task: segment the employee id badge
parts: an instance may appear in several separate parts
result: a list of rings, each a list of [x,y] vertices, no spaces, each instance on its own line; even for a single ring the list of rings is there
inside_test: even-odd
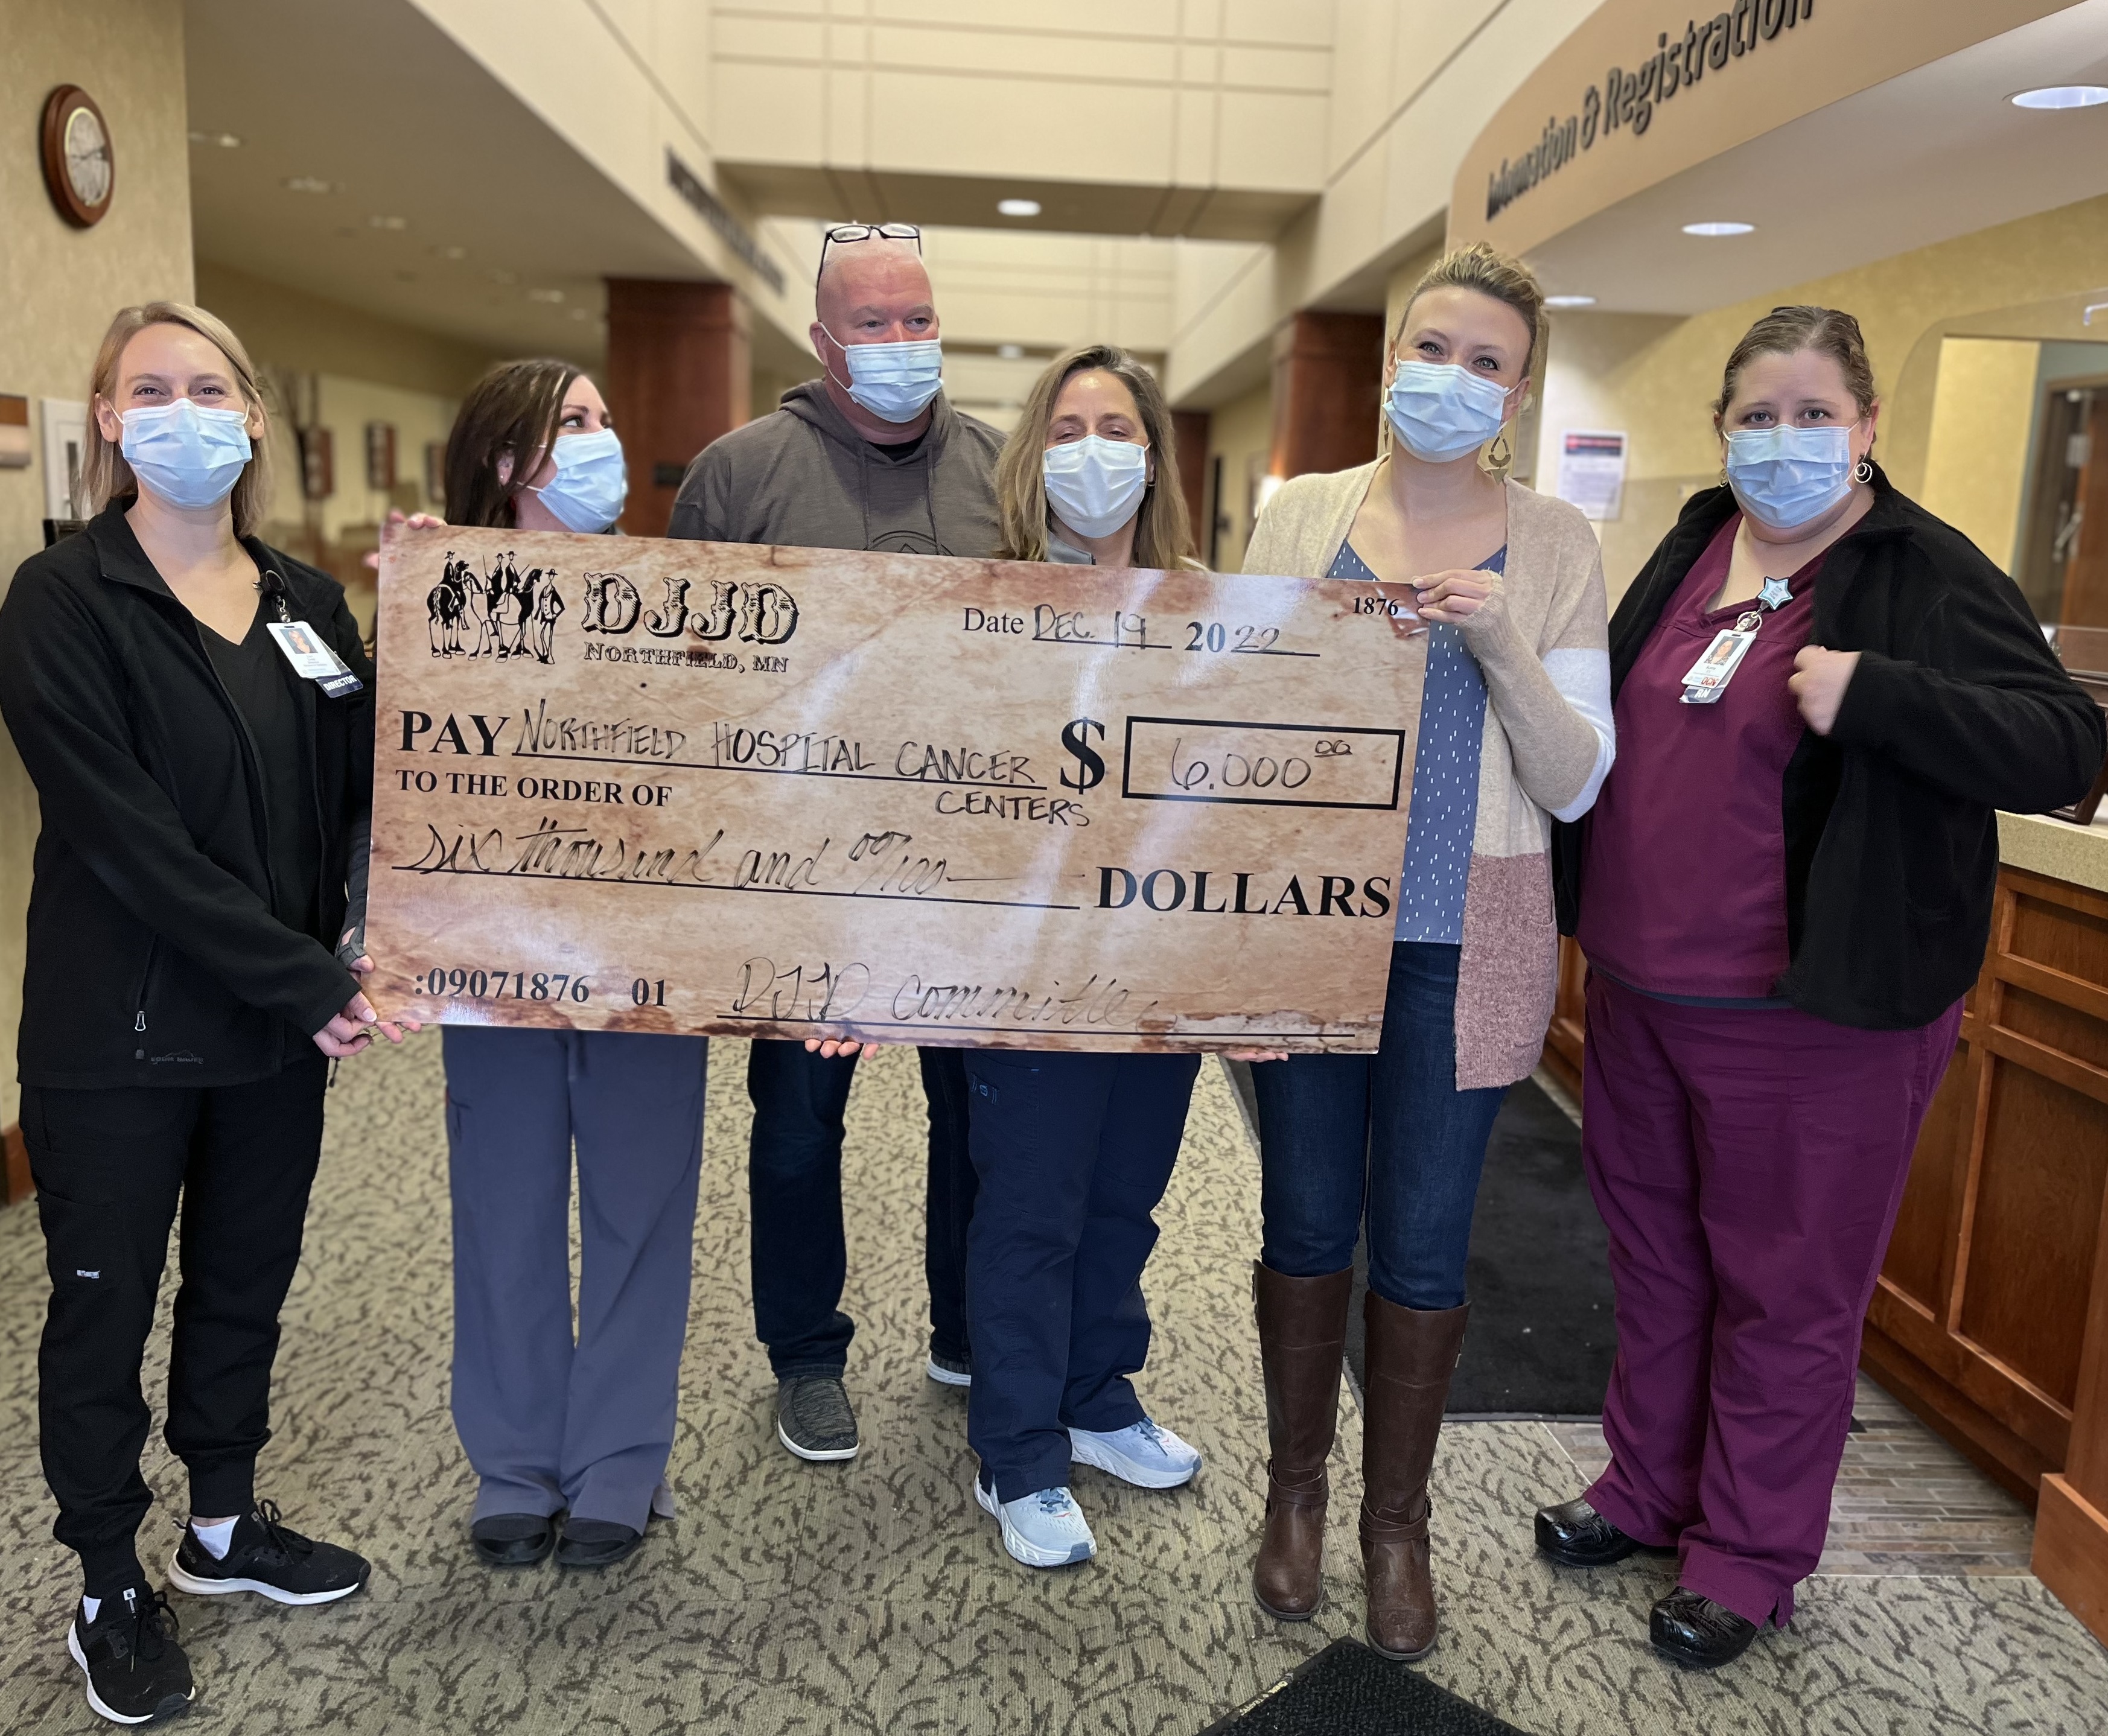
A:
[[[1685,689],[1681,702],[1687,704],[1715,704],[1757,637],[1755,630],[1721,629],[1707,649],[1682,679]]]
[[[345,665],[318,633],[303,620],[266,623],[289,663],[301,677],[314,681],[326,695],[335,699],[362,690],[363,684]]]

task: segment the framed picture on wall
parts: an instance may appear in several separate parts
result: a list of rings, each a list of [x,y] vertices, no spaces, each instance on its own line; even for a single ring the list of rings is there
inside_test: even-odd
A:
[[[426,497],[433,505],[444,508],[445,497],[444,483],[444,443],[428,441],[424,447],[424,486]]]
[[[393,490],[397,482],[396,453],[396,429],[392,424],[367,423],[364,431],[367,488],[374,492],[386,492]]]
[[[84,401],[41,399],[45,517],[57,520],[77,520],[88,517],[88,502],[83,479],[88,442],[88,406]]]
[[[300,430],[297,436],[301,464],[303,497],[309,501],[329,499],[334,490],[333,435],[330,428],[320,426]]]

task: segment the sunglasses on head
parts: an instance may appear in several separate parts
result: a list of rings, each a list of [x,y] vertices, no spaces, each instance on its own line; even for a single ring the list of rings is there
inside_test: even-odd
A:
[[[876,239],[914,241],[919,255],[922,246],[922,233],[919,227],[902,223],[851,223],[836,226],[825,232],[816,280],[823,273],[829,245],[846,245]]]

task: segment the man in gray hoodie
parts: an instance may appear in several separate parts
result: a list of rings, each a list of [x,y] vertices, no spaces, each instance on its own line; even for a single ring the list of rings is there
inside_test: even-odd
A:
[[[669,535],[699,540],[970,557],[994,556],[1001,539],[993,472],[1002,434],[949,406],[940,389],[939,324],[917,231],[850,224],[831,231],[823,248],[811,338],[826,373],[785,394],[779,408],[718,438],[691,463],[676,498]],[[785,1447],[817,1462],[854,1458],[860,1441],[843,1378],[854,1324],[840,1309],[846,1267],[840,1180],[845,1113],[858,1046],[759,1040],[752,1046],[747,1088],[755,1111],[750,1145],[751,1264],[756,1328],[779,1383],[777,1431]],[[933,1379],[962,1387],[971,1380],[964,1298],[965,1241],[976,1183],[968,1154],[965,1073],[959,1050],[925,1049],[919,1053],[930,1122],[925,1253],[932,1326],[927,1371]]]

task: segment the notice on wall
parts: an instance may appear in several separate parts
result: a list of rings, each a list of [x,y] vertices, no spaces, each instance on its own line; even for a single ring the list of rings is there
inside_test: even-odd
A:
[[[453,528],[394,533],[382,549],[368,989],[384,1015],[461,1023],[1117,1050],[1261,1047],[1372,1051],[1381,1028],[1406,823],[1426,635],[1408,591],[1367,583]]]
[[[1624,432],[1572,430],[1562,434],[1556,488],[1557,497],[1578,506],[1592,522],[1615,521],[1620,517],[1628,456],[1628,436]]]

